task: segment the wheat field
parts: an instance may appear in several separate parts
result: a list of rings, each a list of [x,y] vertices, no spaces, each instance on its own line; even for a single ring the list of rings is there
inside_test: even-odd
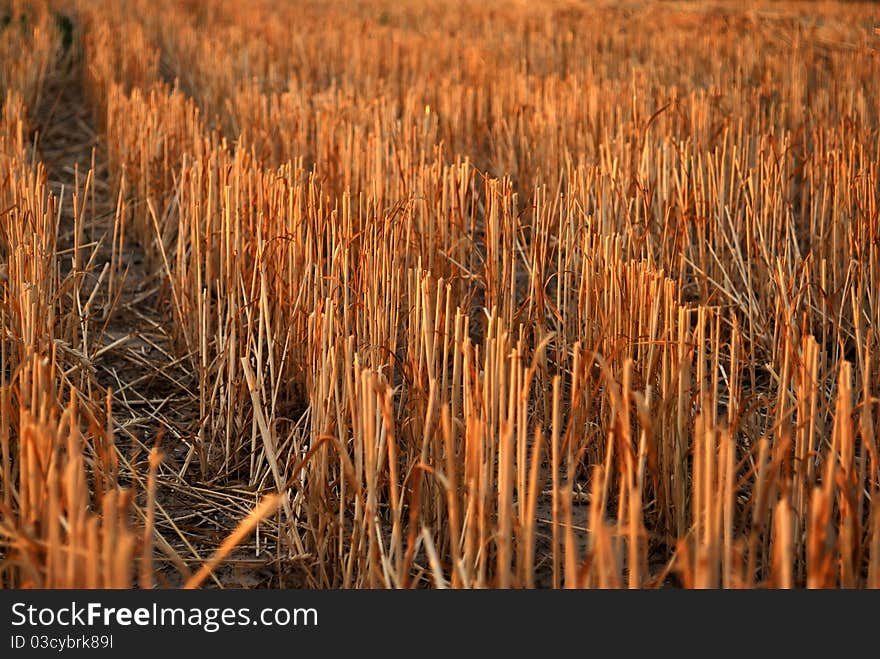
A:
[[[0,588],[880,588],[880,338],[880,6],[860,3],[447,0],[5,0],[0,15]]]

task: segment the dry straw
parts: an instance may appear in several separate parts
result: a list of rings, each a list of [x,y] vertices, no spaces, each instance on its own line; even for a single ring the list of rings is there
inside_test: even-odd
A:
[[[101,158],[63,198],[48,193],[46,171],[28,149],[27,114],[36,112],[60,35],[47,18],[25,35],[31,54],[4,69],[2,233],[8,276],[4,288],[3,475],[4,585],[131,585],[137,561],[142,587],[157,583],[156,552],[178,567],[187,586],[225,582],[219,564],[252,553],[234,549],[256,532],[253,561],[273,568],[273,584],[344,588],[383,587],[880,587],[880,448],[875,437],[880,280],[878,62],[876,36],[865,27],[873,9],[847,4],[758,8],[648,5],[632,9],[543,4],[358,3],[163,2],[60,2],[74,23],[83,103],[99,136]],[[167,328],[151,353],[167,365],[134,403],[123,371],[113,393],[70,360],[109,355],[119,348],[94,319],[125,316],[137,336]],[[162,428],[166,461],[133,459],[137,438],[105,430],[130,424]],[[140,295],[125,282],[134,249],[157,276],[156,289]],[[73,272],[64,269],[57,217],[72,202]],[[193,527],[176,502],[197,501],[213,536]],[[120,472],[143,490],[133,499],[117,487]],[[161,409],[171,395],[183,402],[176,418]],[[667,25],[662,34],[633,29],[637,24]]]

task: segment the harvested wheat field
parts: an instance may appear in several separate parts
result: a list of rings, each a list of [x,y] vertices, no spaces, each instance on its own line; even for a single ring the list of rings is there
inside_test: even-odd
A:
[[[6,0],[0,6],[0,587],[11,588],[879,588],[880,576],[880,5],[851,3],[586,2],[564,1]]]

